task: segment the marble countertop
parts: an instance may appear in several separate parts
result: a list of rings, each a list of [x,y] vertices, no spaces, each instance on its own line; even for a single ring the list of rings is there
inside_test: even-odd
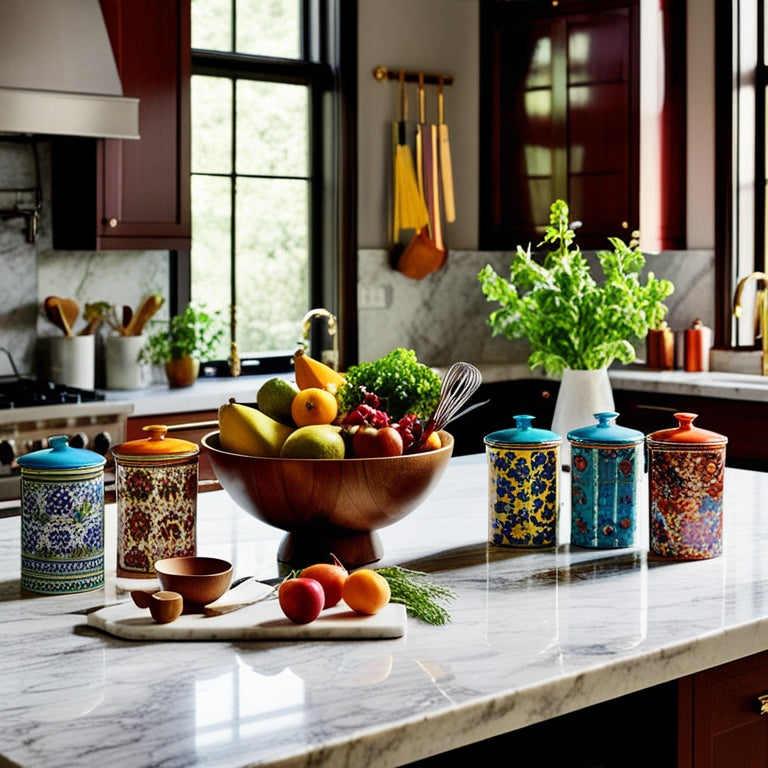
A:
[[[107,402],[131,403],[133,416],[160,415],[170,413],[216,410],[232,396],[241,402],[255,402],[258,389],[271,375],[230,378],[201,378],[193,386],[182,389],[171,389],[165,384],[154,384],[144,389],[131,391],[105,391]],[[610,377],[614,388],[753,401],[768,401],[768,377],[746,374],[714,372],[692,373],[681,371],[660,372],[638,367],[610,369]],[[479,366],[485,383],[524,378],[546,378],[542,372],[531,372],[527,364],[488,364]],[[292,374],[286,373],[281,375],[292,379]],[[446,369],[437,368],[442,373]]]
[[[2,682],[0,760],[28,768],[44,765],[191,766],[223,768],[258,765],[304,768],[323,766],[394,766],[768,649],[768,520],[763,511],[768,489],[768,474],[726,469],[724,555],[698,562],[664,562],[647,554],[647,521],[641,513],[639,546],[626,550],[585,550],[568,545],[570,487],[566,475],[561,486],[561,537],[556,548],[537,551],[508,550],[487,545],[486,457],[478,455],[454,458],[433,494],[409,516],[381,532],[385,555],[381,565],[395,563],[429,572],[456,592],[449,625],[434,628],[409,618],[405,637],[390,640],[290,642],[130,642],[87,626],[88,611],[129,599],[115,576],[115,508],[107,506],[107,587],[73,596],[21,596],[19,572],[19,517],[0,518],[0,678]],[[199,553],[233,560],[236,574],[271,578],[277,574],[275,555],[282,533],[247,516],[222,491],[199,495]],[[642,480],[640,510],[645,511],[646,480]]]

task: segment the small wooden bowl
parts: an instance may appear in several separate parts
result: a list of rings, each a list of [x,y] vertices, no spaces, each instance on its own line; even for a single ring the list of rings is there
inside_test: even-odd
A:
[[[232,564],[222,559],[207,557],[194,556],[186,557],[167,558],[155,562],[154,567],[163,590],[182,594],[185,607],[194,606],[202,606],[219,598],[228,590],[231,584],[233,572]]]
[[[164,624],[174,622],[181,614],[184,607],[184,603],[182,595],[177,592],[165,591],[161,591],[152,594],[150,597],[149,609],[152,617],[156,623]]]

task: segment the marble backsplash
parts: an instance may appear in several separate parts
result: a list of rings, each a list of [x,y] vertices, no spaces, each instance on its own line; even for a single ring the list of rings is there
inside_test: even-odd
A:
[[[37,373],[36,351],[39,338],[60,333],[45,317],[41,308],[45,296],[54,295],[75,298],[82,307],[88,302],[106,301],[119,307],[125,304],[135,307],[148,292],[169,296],[170,258],[167,251],[74,252],[53,250],[50,209],[50,150],[47,142],[0,141],[0,210],[14,204],[3,197],[3,190],[34,189],[40,178],[42,201],[37,242],[28,243],[23,218],[0,219],[0,348],[9,350],[20,373]],[[413,348],[422,362],[438,366],[461,360],[476,363],[522,363],[527,359],[527,343],[492,337],[486,321],[493,305],[486,302],[476,277],[486,262],[505,275],[512,255],[500,252],[450,251],[444,268],[417,282],[390,268],[386,250],[359,250],[358,268],[361,303],[358,315],[360,360],[371,360],[399,346]],[[696,317],[711,326],[714,316],[714,253],[708,250],[647,254],[647,268],[675,283],[676,291],[668,301],[670,325],[676,330],[687,328]],[[13,372],[4,354],[0,355],[0,376]],[[369,290],[374,288],[375,302],[362,301]],[[167,306],[157,316],[158,321],[167,318]]]
[[[62,334],[45,316],[42,310],[43,300],[50,295],[74,298],[82,308],[89,302],[105,301],[117,306],[126,304],[135,309],[146,294],[157,292],[167,297],[169,289],[169,255],[167,251],[142,251],[82,252],[54,250],[52,243],[50,197],[50,144],[44,141],[9,141],[0,141],[0,208],[13,207],[15,198],[24,197],[40,183],[41,203],[36,243],[28,243],[24,220],[16,217],[0,220],[0,305],[0,347],[9,350],[20,374],[38,374],[38,339]],[[13,372],[6,355],[0,355],[0,376]],[[73,330],[79,331],[85,323],[81,318]],[[168,318],[164,307],[156,318]],[[96,340],[102,343],[105,333],[103,329]],[[3,190],[14,190],[12,196]]]
[[[413,280],[390,268],[386,250],[364,250],[359,253],[359,285],[366,288],[377,287],[379,296],[386,297],[386,307],[365,308],[362,301],[359,313],[359,346],[361,359],[374,359],[397,346],[413,348],[421,361],[434,365],[446,365],[458,360],[476,363],[525,363],[528,353],[527,342],[499,337],[493,338],[487,322],[489,314],[497,305],[487,302],[481,290],[477,275],[486,264],[491,264],[500,275],[507,275],[511,254],[503,252],[451,251],[443,268],[420,281]],[[646,254],[646,270],[672,281],[676,290],[667,300],[669,325],[673,330],[682,331],[698,318],[711,327],[714,320],[714,253],[710,249]],[[639,343],[637,349],[639,360],[644,357],[644,347]]]

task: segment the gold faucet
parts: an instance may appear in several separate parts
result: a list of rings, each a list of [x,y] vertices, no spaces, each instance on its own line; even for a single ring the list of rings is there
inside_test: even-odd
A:
[[[754,328],[755,332],[760,334],[762,345],[761,372],[763,376],[768,375],[768,292],[765,287],[768,280],[768,274],[761,272],[753,272],[738,283],[734,298],[733,313],[736,318],[741,317],[741,299],[743,291],[748,282],[754,279],[759,282],[756,294]]]
[[[332,350],[322,350],[322,362],[328,365],[335,370],[338,370],[339,360],[339,346],[337,322],[336,317],[328,310],[324,308],[316,308],[309,311],[302,320],[302,339],[300,343],[306,346],[310,336],[312,322],[316,317],[324,318],[326,322],[326,329],[328,334],[332,340]]]

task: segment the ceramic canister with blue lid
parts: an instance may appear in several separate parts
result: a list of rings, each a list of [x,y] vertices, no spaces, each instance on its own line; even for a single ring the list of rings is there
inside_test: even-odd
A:
[[[515,428],[496,431],[485,437],[489,476],[489,528],[488,539],[491,544],[513,547],[546,547],[556,545],[559,501],[559,455],[562,438],[552,431],[533,427],[533,415],[515,415]]]
[[[67,435],[50,436],[48,448],[26,454],[18,458],[21,471],[21,589],[44,594],[70,594],[96,589],[104,585],[104,466],[107,459],[95,452],[70,446]]]
[[[579,546],[597,548],[618,548],[634,546],[637,527],[637,500],[638,472],[645,435],[640,431],[620,426],[615,423],[620,414],[613,412],[595,413],[596,424],[570,431],[567,436],[571,447],[571,543]]]

